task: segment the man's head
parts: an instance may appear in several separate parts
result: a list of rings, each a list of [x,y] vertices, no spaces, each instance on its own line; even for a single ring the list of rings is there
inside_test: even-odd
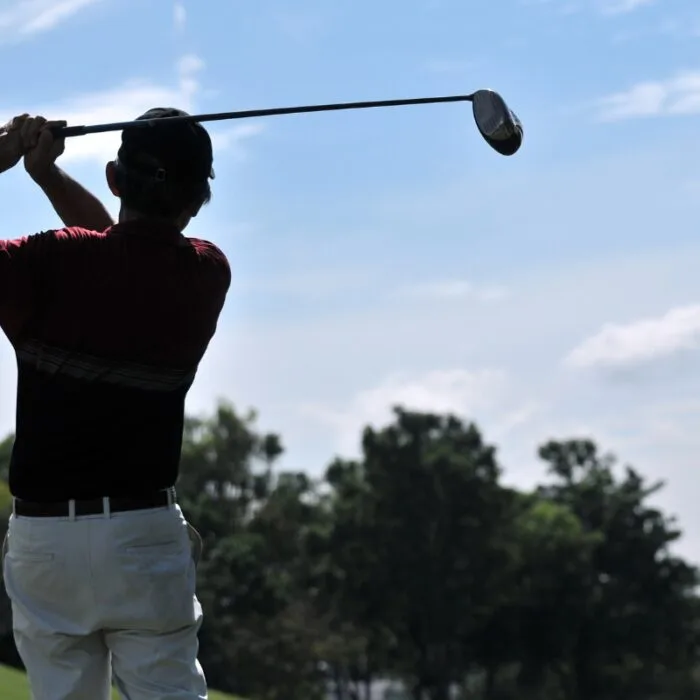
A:
[[[209,180],[214,178],[212,144],[208,133],[200,123],[189,121],[161,123],[148,127],[131,127],[122,131],[122,142],[116,160],[107,164],[107,180],[112,193],[121,198],[122,210],[120,218],[137,216],[170,220],[183,230],[189,221],[211,197]],[[137,118],[141,120],[159,119],[166,117],[188,116],[186,112],[172,108],[154,108]]]

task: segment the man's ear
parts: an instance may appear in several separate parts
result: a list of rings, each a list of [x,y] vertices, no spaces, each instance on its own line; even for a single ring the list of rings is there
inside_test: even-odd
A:
[[[112,194],[117,197],[120,197],[120,193],[117,184],[117,169],[116,165],[113,160],[106,164],[105,173],[108,186]]]

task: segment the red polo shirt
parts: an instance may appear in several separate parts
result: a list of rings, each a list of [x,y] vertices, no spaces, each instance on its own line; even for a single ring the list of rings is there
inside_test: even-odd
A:
[[[185,398],[214,331],[232,278],[225,255],[209,241],[185,238],[176,228],[146,220],[115,225],[103,232],[71,228],[0,242],[0,325],[15,349],[18,365],[16,435],[10,470],[10,489],[15,497],[38,502],[111,496],[134,496],[173,486],[177,478],[183,428]]]

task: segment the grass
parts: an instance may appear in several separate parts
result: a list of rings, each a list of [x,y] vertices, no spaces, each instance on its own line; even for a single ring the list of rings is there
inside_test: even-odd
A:
[[[0,697],[3,700],[28,700],[29,696],[29,690],[25,674],[17,670],[2,666],[0,666]],[[214,691],[209,691],[209,700],[241,700],[228,695]],[[118,700],[117,692],[113,692],[113,699]]]

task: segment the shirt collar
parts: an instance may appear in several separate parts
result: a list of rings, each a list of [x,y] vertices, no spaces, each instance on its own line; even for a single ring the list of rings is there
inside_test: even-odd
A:
[[[141,218],[115,224],[106,231],[107,234],[130,235],[135,235],[166,242],[178,242],[183,238],[182,233],[178,227],[171,223],[156,219]]]

